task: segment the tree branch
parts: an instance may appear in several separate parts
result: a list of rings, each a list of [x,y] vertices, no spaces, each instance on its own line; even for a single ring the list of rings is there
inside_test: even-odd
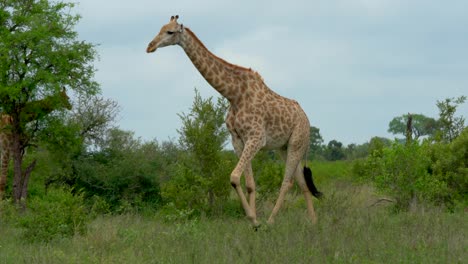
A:
[[[9,32],[11,33],[15,31],[18,27],[18,25],[17,24],[13,25],[13,26],[9,28]]]
[[[372,207],[382,202],[396,203],[396,201],[388,198],[379,198],[378,200],[369,206],[367,207]]]
[[[29,181],[30,176],[33,170],[37,163],[37,159],[34,159],[32,163],[27,167],[23,173],[23,177],[21,195],[21,199],[23,199],[25,200],[27,196],[27,189]]]

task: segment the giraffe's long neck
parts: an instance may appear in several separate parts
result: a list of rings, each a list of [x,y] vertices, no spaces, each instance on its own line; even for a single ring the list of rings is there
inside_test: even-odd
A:
[[[216,56],[208,50],[190,29],[185,28],[180,46],[182,47],[194,65],[211,86],[215,89],[224,97],[233,103],[239,100],[239,96],[242,94],[238,89],[243,89],[242,84],[242,80],[246,80],[253,72],[249,69],[231,64]]]

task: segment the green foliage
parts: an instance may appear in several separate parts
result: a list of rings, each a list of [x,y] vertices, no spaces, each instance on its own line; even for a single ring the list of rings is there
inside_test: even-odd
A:
[[[154,142],[143,143],[133,138],[133,133],[116,129],[110,129],[102,145],[100,150],[79,157],[73,164],[73,186],[83,191],[86,197],[93,197],[98,196],[105,200],[110,206],[111,210],[116,211],[127,210],[128,205],[137,209],[145,205],[151,204],[155,206],[161,201],[158,177],[158,172],[161,165],[158,161],[159,157],[158,144]]]
[[[127,214],[99,216],[87,225],[88,233],[45,243],[26,244],[18,234],[18,230],[8,225],[3,225],[0,229],[0,262],[9,263],[103,263],[254,263],[465,263],[468,229],[465,211],[449,213],[433,207],[418,208],[414,211],[395,213],[388,211],[385,203],[375,204],[375,195],[371,187],[357,184],[330,177],[327,198],[314,203],[318,216],[318,223],[312,226],[307,219],[304,207],[290,207],[281,211],[274,225],[265,226],[255,233],[244,217],[189,218],[190,211],[182,210],[176,215],[161,214],[148,216],[132,213]],[[325,169],[324,175],[336,174]],[[333,169],[334,163],[325,164]],[[238,199],[231,199],[238,205]],[[288,196],[290,202],[294,197]],[[301,196],[296,200],[303,200]]]
[[[0,14],[0,113],[9,115],[12,119],[11,132],[14,143],[12,149],[15,166],[14,172],[13,199],[18,203],[25,200],[27,195],[29,176],[35,165],[35,160],[25,166],[23,160],[24,154],[31,152],[30,146],[37,144],[38,134],[47,127],[46,116],[54,110],[69,109],[70,105],[64,89],[73,90],[80,94],[93,94],[99,91],[99,86],[93,79],[95,70],[92,64],[97,54],[94,45],[78,40],[78,34],[73,29],[80,17],[71,11],[75,4],[60,2],[53,2],[45,0],[5,0],[0,2],[1,9]]]
[[[118,107],[115,101],[104,99],[98,96],[80,95],[74,107],[73,112],[56,114],[50,116],[46,119],[47,123],[38,135],[40,145],[44,147],[44,152],[39,159],[38,166],[39,174],[45,175],[45,182],[46,186],[53,184],[62,184],[73,185],[78,171],[75,165],[80,163],[80,161],[98,153],[105,147],[106,139],[111,132],[112,126],[118,111]],[[43,168],[43,163],[46,168]]]
[[[0,35],[0,77],[0,97],[7,112],[13,111],[12,105],[15,101],[20,104],[28,101],[37,96],[40,91],[58,91],[62,87],[70,87],[78,91],[95,92],[98,85],[93,81],[94,69],[90,63],[94,60],[96,53],[92,44],[77,40],[78,34],[71,29],[77,24],[80,17],[72,14],[71,10],[75,4],[59,2],[57,3],[44,0],[35,1],[25,0],[6,0],[1,2]]]
[[[383,151],[385,147],[389,147],[392,145],[392,141],[389,140],[389,139],[378,137],[373,137],[369,142],[368,147],[368,151],[371,155],[372,154],[379,156],[381,156],[383,155]]]
[[[455,114],[458,106],[464,103],[466,99],[466,96],[461,96],[457,98],[448,98],[443,101],[437,101],[437,106],[439,109],[439,118],[438,122],[442,140],[446,142],[451,142],[462,132],[465,127],[464,123],[465,119],[463,116],[455,117]]]
[[[81,194],[73,195],[69,190],[63,189],[52,189],[43,197],[36,196],[30,199],[28,206],[28,210],[25,215],[18,216],[18,225],[24,229],[23,234],[28,241],[42,241],[47,242],[55,238],[65,237],[69,237],[75,234],[83,234],[86,230],[86,223],[90,220],[84,205],[83,197]]]
[[[220,98],[215,104],[211,98],[202,99],[198,91],[195,91],[195,98],[189,114],[179,114],[182,121],[182,128],[178,131],[180,135],[180,145],[184,152],[180,157],[180,161],[175,174],[169,181],[164,184],[162,192],[165,200],[173,204],[179,209],[192,209],[199,213],[203,212],[208,213],[213,212],[221,208],[220,203],[228,197],[230,191],[228,179],[231,171],[234,166],[232,155],[227,155],[222,151],[228,136],[228,131],[224,125],[224,121],[228,105],[226,101]]]
[[[392,147],[383,152],[383,165],[384,170],[376,177],[375,181],[380,188],[394,194],[397,201],[397,206],[405,209],[409,208],[411,202],[416,199],[419,201],[427,201],[439,203],[444,201],[448,194],[446,183],[435,177],[427,172],[431,165],[431,161],[426,154],[428,145],[420,145],[417,143],[413,143],[408,146],[396,143]]]
[[[386,147],[379,151],[374,151],[367,159],[355,162],[353,170],[354,174],[374,182],[378,188],[394,196],[397,202],[397,208],[406,210],[415,202],[427,202],[437,204],[444,204],[450,208],[459,201],[466,201],[466,191],[468,186],[466,178],[466,170],[468,146],[468,132],[464,132],[451,144],[436,143],[432,144],[429,140],[422,143],[415,142],[405,145],[396,142],[390,147]]]
[[[421,114],[411,114],[412,118],[412,134],[414,139],[418,139],[419,137],[428,136],[430,137],[434,135],[437,129],[437,122],[434,118],[427,117]],[[404,114],[406,115],[399,116],[392,119],[389,124],[388,132],[393,133],[391,134],[406,136],[406,132],[408,119],[408,114]]]
[[[461,201],[465,203],[465,207],[468,203],[468,128],[465,128],[461,134],[450,144],[444,144],[439,142],[434,144],[428,153],[431,159],[432,164],[431,171],[432,169],[432,174],[437,175],[447,183],[449,190],[451,201]]]
[[[326,147],[325,152],[325,158],[330,161],[334,161],[341,160],[345,158],[344,150],[342,146],[344,145],[340,142],[336,140],[331,140]]]
[[[320,129],[316,127],[312,126],[310,128],[309,153],[309,157],[308,158],[312,160],[317,158],[318,156],[322,154],[323,150],[323,143],[324,141],[320,133]]]
[[[253,172],[256,183],[256,189],[258,193],[259,198],[266,197],[271,198],[273,195],[276,199],[276,196],[279,192],[284,176],[285,165],[283,160],[278,160],[274,152],[266,151],[260,151],[255,157],[252,163]]]

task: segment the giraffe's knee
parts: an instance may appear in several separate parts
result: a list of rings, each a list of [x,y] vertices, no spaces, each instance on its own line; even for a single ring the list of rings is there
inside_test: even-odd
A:
[[[238,187],[236,186],[240,186],[240,175],[236,174],[237,173],[232,173],[230,178],[231,186],[235,189]]]
[[[252,193],[255,192],[255,183],[253,179],[253,177],[249,176],[251,177],[246,177],[246,189],[248,193]]]

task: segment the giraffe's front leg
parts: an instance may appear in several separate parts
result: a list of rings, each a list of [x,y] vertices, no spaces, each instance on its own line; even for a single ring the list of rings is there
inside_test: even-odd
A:
[[[254,226],[257,227],[259,224],[256,219],[255,202],[255,184],[253,179],[253,175],[251,167],[251,160],[261,147],[262,140],[258,139],[259,140],[250,139],[245,144],[241,154],[238,162],[235,168],[231,174],[231,184],[236,191],[240,199],[245,212],[247,216]],[[249,197],[249,203],[247,200],[241,188],[240,179],[243,172],[245,172],[247,189]]]

